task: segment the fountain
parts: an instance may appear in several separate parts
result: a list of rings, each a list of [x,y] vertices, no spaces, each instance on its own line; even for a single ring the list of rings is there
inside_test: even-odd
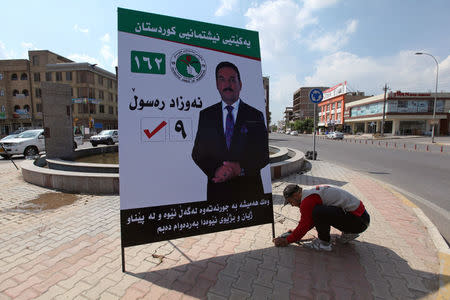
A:
[[[44,157],[34,160],[26,160],[21,165],[24,180],[35,185],[71,193],[100,194],[119,194],[119,164],[113,164],[85,162],[76,161],[80,158],[85,158],[104,153],[118,153],[118,145],[100,147],[76,150],[70,159],[51,159]],[[272,180],[283,177],[301,170],[304,162],[304,154],[298,150],[281,147],[269,146],[270,152],[270,160],[271,176]]]

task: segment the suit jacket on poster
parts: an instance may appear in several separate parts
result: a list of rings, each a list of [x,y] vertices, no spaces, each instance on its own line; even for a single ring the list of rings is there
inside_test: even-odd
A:
[[[192,153],[192,157],[195,162],[208,177],[207,190],[207,200],[218,200],[222,201],[241,200],[250,200],[261,199],[264,195],[260,170],[269,163],[268,139],[268,135],[264,120],[263,114],[258,110],[248,105],[241,100],[239,106],[231,142],[230,149],[227,148],[224,131],[222,106],[221,102],[206,108],[200,112],[198,128]],[[238,162],[243,170],[242,175],[222,183],[215,183],[211,180],[214,176],[217,169],[222,165],[224,161],[231,161]]]

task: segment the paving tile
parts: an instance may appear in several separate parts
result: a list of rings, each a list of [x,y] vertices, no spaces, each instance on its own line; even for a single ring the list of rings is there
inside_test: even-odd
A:
[[[239,271],[239,276],[237,280],[232,285],[234,288],[245,291],[246,292],[252,292],[252,285],[255,279],[256,279],[256,275],[253,275],[253,274],[241,271]]]
[[[254,299],[273,299],[272,290],[273,289],[265,286],[262,286],[257,284],[253,284],[252,287],[253,287],[253,291],[251,295],[251,298]]]
[[[236,279],[232,277],[228,276],[224,274],[219,274],[216,282],[208,291],[218,295],[226,297],[230,296],[230,292],[231,288],[234,284],[236,281]]]

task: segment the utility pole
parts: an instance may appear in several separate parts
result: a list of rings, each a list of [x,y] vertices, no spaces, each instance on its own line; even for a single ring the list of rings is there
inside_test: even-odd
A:
[[[383,138],[384,134],[384,128],[385,118],[386,102],[386,94],[388,89],[389,91],[389,88],[386,83],[383,89],[384,91],[384,97],[383,108],[383,112],[381,128],[381,135]]]

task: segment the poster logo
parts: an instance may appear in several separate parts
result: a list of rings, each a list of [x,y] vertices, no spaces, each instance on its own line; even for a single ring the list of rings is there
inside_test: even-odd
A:
[[[195,51],[188,49],[181,49],[172,56],[170,65],[173,72],[176,77],[181,80],[186,82],[191,83],[198,81],[203,77],[206,72],[206,62],[200,54]]]

